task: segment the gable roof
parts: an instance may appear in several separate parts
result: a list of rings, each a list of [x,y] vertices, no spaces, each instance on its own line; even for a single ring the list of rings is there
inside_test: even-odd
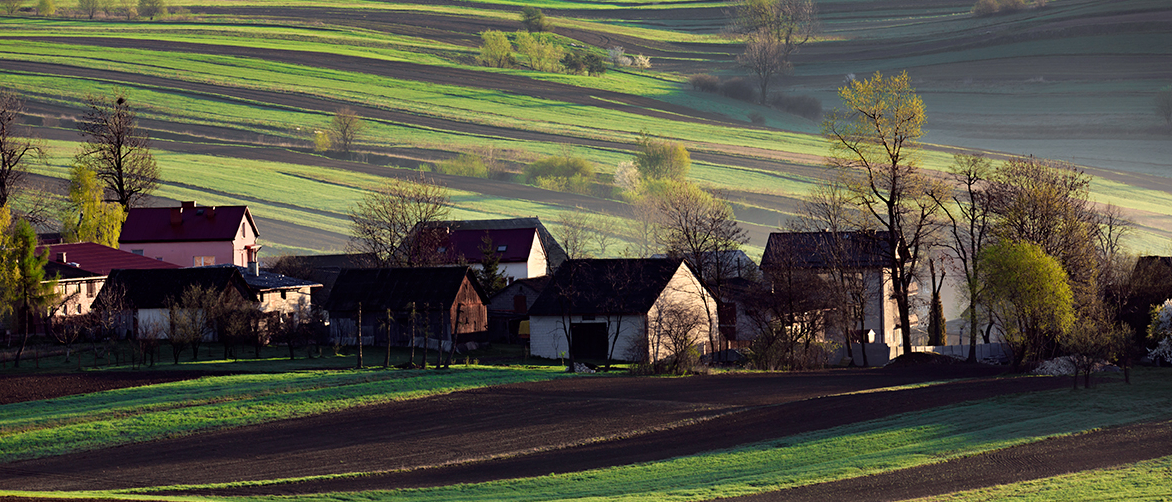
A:
[[[253,291],[261,292],[266,291],[288,289],[298,289],[304,287],[320,287],[323,285],[313,281],[300,279],[279,274],[263,270],[259,270],[257,275],[253,275],[248,268],[232,264],[220,264],[194,268],[235,268],[242,276],[245,281]]]
[[[488,303],[486,295],[476,280],[470,267],[421,267],[417,268],[342,269],[333,286],[333,290],[325,306],[326,310],[333,312],[356,311],[360,302],[363,309],[369,312],[379,312],[389,309],[396,312],[405,311],[413,301],[420,312],[426,304],[430,310],[449,309],[456,298],[465,279],[469,280],[483,303]]]
[[[841,242],[843,251],[842,262],[847,268],[871,269],[888,267],[888,259],[890,246],[882,233],[874,232],[779,232],[771,233],[761,263],[762,269],[774,266],[786,266],[805,269],[821,269],[830,268],[836,261],[833,252],[837,243]]]
[[[556,270],[569,256],[537,217],[521,218],[478,220],[452,220],[426,223],[422,228],[435,229],[449,229],[452,247],[460,247],[465,258],[470,261],[478,261],[481,255],[479,249],[486,230],[493,240],[494,248],[502,244],[508,245],[510,249],[505,252],[511,256],[515,252],[522,253],[527,259],[531,244],[527,231],[535,231],[546,253],[549,270]],[[502,261],[508,262],[525,261],[516,257],[509,259],[502,257]],[[416,234],[421,228],[417,226],[411,233]],[[524,245],[519,244],[522,240],[526,241]]]
[[[641,314],[649,311],[680,267],[685,265],[681,259],[651,259],[602,259],[568,260],[559,268],[530,309],[530,316],[561,315],[564,302],[569,302],[569,310],[574,315]]]
[[[94,308],[99,309],[112,300],[111,296],[117,291],[124,291],[124,303],[135,309],[145,309],[166,308],[168,300],[179,300],[186,289],[194,284],[219,291],[234,289],[250,301],[255,301],[254,296],[238,270],[234,268],[210,267],[181,269],[119,270],[112,271],[94,303]]]
[[[115,269],[177,269],[181,266],[94,243],[88,242],[67,244],[56,244],[38,247],[38,253],[47,247],[49,251],[49,264],[57,263],[65,267],[79,269],[91,273],[95,276],[105,276]],[[65,261],[61,260],[63,253]],[[56,268],[57,271],[65,268]],[[67,277],[63,272],[62,277]]]
[[[242,221],[249,225],[255,235],[259,236],[255,223],[247,206],[215,206],[203,207],[185,203],[183,207],[165,207],[133,208],[129,210],[119,238],[119,243],[218,241],[233,240],[239,231]]]
[[[457,262],[462,259],[467,262],[476,262],[480,260],[483,254],[482,249],[486,237],[491,240],[492,251],[500,256],[500,261],[507,263],[526,262],[529,258],[533,242],[537,237],[536,227],[531,228],[507,229],[461,229],[452,231],[448,236],[447,240],[441,242],[442,249],[441,253],[445,255],[453,262]]]

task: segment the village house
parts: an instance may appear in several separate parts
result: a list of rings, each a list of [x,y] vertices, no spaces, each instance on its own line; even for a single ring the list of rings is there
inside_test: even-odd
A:
[[[488,220],[460,220],[431,222],[417,226],[405,240],[403,246],[396,252],[418,256],[418,262],[428,263],[468,265],[477,267],[487,251],[499,256],[499,271],[509,282],[551,274],[567,257],[566,253],[537,217]]]
[[[130,208],[119,238],[119,248],[124,251],[186,267],[195,267],[222,264],[244,266],[257,261],[257,254],[261,246],[257,244],[258,230],[247,206],[197,206],[194,201],[185,201],[178,207]]]
[[[549,282],[551,276],[547,275],[528,279],[519,279],[492,295],[488,306],[489,324],[489,335],[493,340],[505,339],[511,341],[522,341],[527,342],[529,338],[529,330],[528,326],[529,310]]]
[[[55,316],[68,316],[83,315],[89,312],[92,304],[110,272],[115,269],[176,269],[181,267],[174,264],[144,257],[95,243],[83,242],[81,243],[57,244],[38,247],[37,254],[43,253],[47,248],[49,254],[45,269],[45,278],[59,277],[56,290],[58,301],[54,311]]]
[[[717,301],[687,263],[679,259],[599,259],[595,260],[568,260],[559,269],[529,310],[530,347],[531,355],[548,358],[603,359],[656,362],[671,357],[681,350],[694,350],[700,354],[709,353],[709,334],[716,335]]]
[[[458,343],[469,341],[487,330],[487,298],[470,267],[442,267],[355,269],[342,270],[334,283],[332,292],[325,305],[330,325],[330,340],[343,345],[357,345],[359,318],[363,344],[380,345],[389,344],[439,347],[446,351],[454,339]]]
[[[898,310],[894,298],[887,257],[888,242],[877,233],[863,232],[779,232],[771,233],[762,259],[761,268],[766,279],[786,268],[826,275],[839,268],[853,275],[860,285],[865,299],[861,318],[857,319],[852,332],[875,333],[866,346],[868,365],[883,365],[900,350],[901,339]],[[845,336],[840,329],[830,328],[825,334],[826,339],[841,343]],[[845,349],[831,359],[832,365],[843,357]],[[861,349],[853,345],[853,352]],[[860,362],[860,357],[856,354],[856,363]]]
[[[169,308],[173,303],[181,301],[185,291],[195,286],[205,288],[217,293],[222,301],[240,300],[255,303],[256,297],[238,269],[221,267],[141,270],[116,270],[112,271],[94,303],[93,309],[111,312],[121,317],[118,336],[132,338],[148,335],[158,338],[169,338],[171,326]],[[213,339],[215,333],[208,333],[204,338]]]

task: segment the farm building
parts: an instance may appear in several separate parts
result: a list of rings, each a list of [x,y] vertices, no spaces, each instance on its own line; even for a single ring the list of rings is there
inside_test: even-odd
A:
[[[350,269],[340,271],[325,307],[329,317],[331,340],[341,344],[358,344],[358,325],[361,317],[363,344],[421,345],[432,340],[446,350],[453,339],[470,338],[487,331],[487,298],[469,267],[423,267],[418,268]]]
[[[490,338],[494,340],[502,339],[515,340],[528,340],[528,331],[521,329],[523,322],[529,320],[529,310],[549,282],[551,276],[547,275],[528,279],[519,279],[492,295],[488,307]]]
[[[508,281],[543,276],[552,273],[567,257],[565,252],[537,217],[489,220],[461,220],[432,222],[417,226],[397,252],[401,254],[413,256],[412,263],[449,264],[470,264],[477,268],[486,251],[499,255],[499,270]]]
[[[599,260],[567,260],[529,310],[531,354],[552,359],[572,355],[576,358],[658,362],[679,351],[695,349],[701,354],[709,352],[709,334],[716,335],[717,300],[685,261],[678,259],[603,259]]]
[[[114,313],[122,318],[118,335],[137,338],[148,333],[157,338],[169,338],[171,325],[169,307],[175,302],[179,302],[188,289],[197,286],[216,292],[222,301],[235,300],[256,302],[256,297],[237,268],[200,268],[139,270],[116,270],[112,271],[94,303],[93,309]],[[214,339],[215,333],[207,333],[204,338]]]
[[[195,201],[187,201],[176,207],[130,208],[119,238],[119,249],[186,267],[194,267],[221,264],[244,266],[256,261],[260,246],[256,243],[259,233],[247,206],[197,207]]]
[[[181,267],[173,264],[148,258],[95,243],[84,242],[76,243],[47,245],[37,248],[38,255],[48,249],[49,259],[45,268],[45,278],[60,276],[56,291],[59,296],[59,304],[54,314],[60,316],[82,315],[89,312],[92,304],[110,272],[115,269],[176,269]]]

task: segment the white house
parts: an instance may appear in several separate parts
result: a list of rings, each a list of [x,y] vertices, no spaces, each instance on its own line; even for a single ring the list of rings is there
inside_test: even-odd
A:
[[[257,255],[261,246],[257,244],[258,230],[247,206],[200,207],[193,201],[185,201],[178,207],[130,208],[119,238],[119,249],[146,257],[164,261],[185,267],[195,267],[222,264],[244,266],[257,261]]]
[[[558,270],[530,310],[530,347],[532,355],[549,358],[574,357],[580,359],[605,359],[655,362],[668,358],[682,350],[694,350],[700,354],[709,353],[709,335],[718,336],[717,300],[685,262],[678,259],[606,259],[602,260],[568,260]]]

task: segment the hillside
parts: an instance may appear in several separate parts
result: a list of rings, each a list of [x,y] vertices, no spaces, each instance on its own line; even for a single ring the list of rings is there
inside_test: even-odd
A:
[[[568,149],[595,162],[604,182],[619,162],[628,159],[639,130],[685,142],[693,153],[693,179],[726,192],[752,236],[751,252],[759,253],[768,232],[795,210],[797,200],[829,173],[820,165],[826,149],[816,121],[689,88],[685,77],[701,72],[735,77],[737,45],[720,36],[727,7],[716,2],[533,2],[551,18],[562,41],[598,52],[615,45],[652,58],[651,70],[612,70],[600,77],[540,73],[527,69],[491,69],[475,65],[481,30],[519,30],[517,3],[436,1],[405,3],[328,1],[176,1],[186,12],[164,19],[128,21],[99,13],[94,21],[73,17],[0,16],[0,85],[26,95],[36,133],[50,141],[54,156],[42,175],[62,179],[77,138],[72,121],[86,92],[108,93],[115,84],[129,89],[153,138],[165,181],[158,196],[210,204],[249,204],[259,219],[267,254],[340,250],[346,241],[348,208],[383,176],[406,176],[413,169],[464,153],[492,151],[506,169],[516,172],[527,162]],[[926,167],[942,170],[958,147],[1002,154],[1031,154],[1076,162],[1096,175],[1095,199],[1124,207],[1140,226],[1132,245],[1141,250],[1163,252],[1172,227],[1172,132],[1152,111],[1152,94],[1172,80],[1172,5],[1158,0],[1057,0],[1042,9],[986,18],[972,18],[969,1],[925,1],[819,1],[824,36],[798,53],[795,74],[780,86],[791,94],[816,97],[828,109],[836,105],[835,90],[848,74],[909,71],[928,108]],[[615,199],[555,192],[511,182],[437,175],[455,191],[456,217],[540,216],[548,221],[576,207],[623,217],[630,211]],[[323,127],[340,106],[352,106],[369,124],[352,160],[313,153],[312,130]],[[73,4],[64,0],[58,14],[69,15]],[[749,114],[760,114],[763,124],[752,124]]]

